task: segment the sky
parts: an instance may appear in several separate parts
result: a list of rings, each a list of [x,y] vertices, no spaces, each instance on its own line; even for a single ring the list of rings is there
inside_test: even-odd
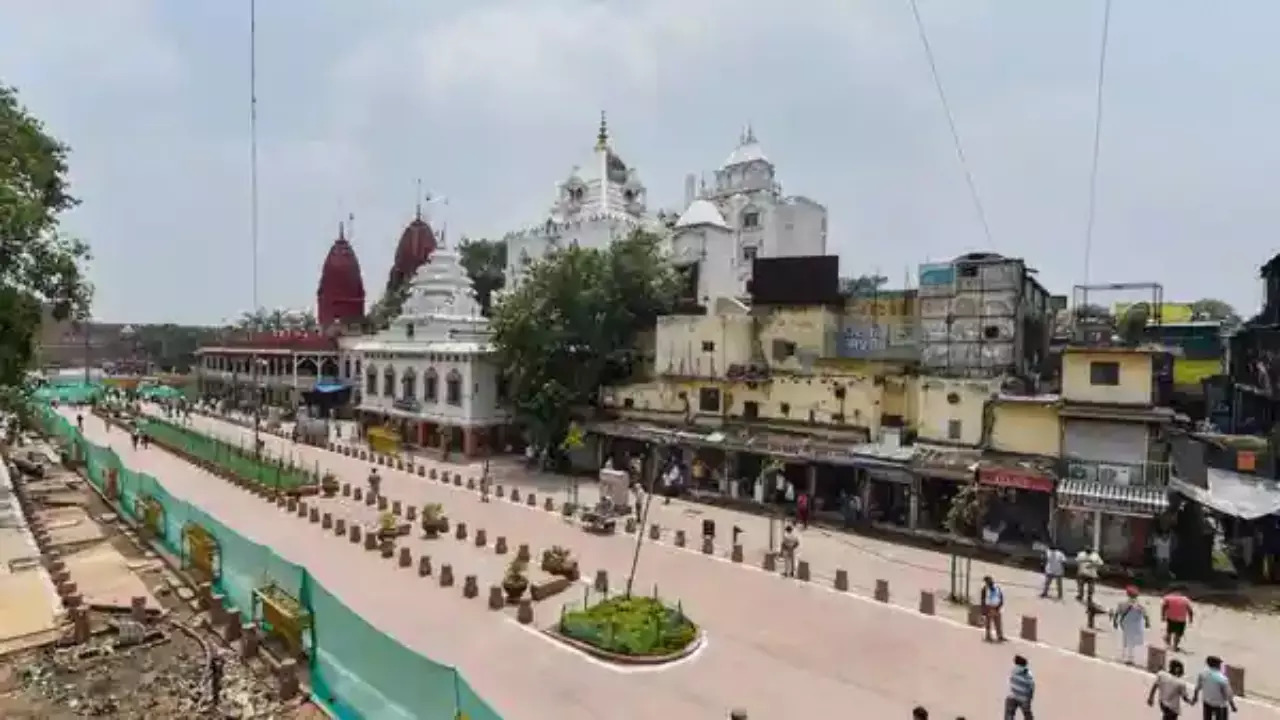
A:
[[[413,215],[418,185],[449,202],[427,207],[432,225],[447,226],[447,238],[496,236],[544,220],[558,182],[591,153],[601,109],[607,111],[615,147],[648,185],[651,206],[679,208],[685,173],[715,171],[750,122],[789,193],[809,196],[830,208],[829,251],[840,255],[842,276],[879,272],[898,285],[921,263],[984,249],[1025,258],[1051,292],[1069,295],[1085,278],[1086,232],[1103,0],[918,0],[921,14],[990,230],[989,240],[975,210],[907,0],[434,0],[259,0],[257,29],[260,207],[258,304],[269,307],[313,308],[319,269],[341,221],[354,214],[352,235],[372,303],[382,289],[400,231]],[[64,217],[64,229],[91,243],[96,318],[122,322],[216,323],[254,307],[250,231],[249,0],[13,0],[0,7],[0,76],[71,150],[71,178],[82,205]],[[1161,282],[1166,302],[1220,296],[1249,317],[1261,300],[1256,268],[1277,251],[1280,102],[1280,47],[1273,42],[1280,6],[1275,0],[1115,0],[1111,20],[1089,283]],[[1149,292],[1091,293],[1092,303],[1150,299]]]

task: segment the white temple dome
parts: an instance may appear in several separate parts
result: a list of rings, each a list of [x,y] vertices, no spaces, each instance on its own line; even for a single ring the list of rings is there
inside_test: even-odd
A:
[[[675,227],[680,228],[710,225],[726,230],[730,229],[723,216],[712,202],[704,199],[698,199],[691,203],[677,221]]]

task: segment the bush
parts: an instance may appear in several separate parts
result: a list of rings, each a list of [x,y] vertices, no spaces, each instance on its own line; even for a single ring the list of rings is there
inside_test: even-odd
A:
[[[611,653],[634,656],[660,656],[678,652],[688,647],[697,637],[697,626],[685,616],[681,609],[668,607],[656,598],[619,596],[602,601],[585,609],[563,613],[558,631],[565,636]]]

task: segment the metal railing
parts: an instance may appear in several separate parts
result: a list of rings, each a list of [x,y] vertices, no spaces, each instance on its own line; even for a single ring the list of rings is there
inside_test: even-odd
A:
[[[1125,463],[1088,460],[1065,457],[1062,461],[1061,478],[1069,480],[1095,481],[1110,484],[1129,486],[1149,486],[1154,487],[1167,485],[1172,472],[1172,465],[1168,462]]]

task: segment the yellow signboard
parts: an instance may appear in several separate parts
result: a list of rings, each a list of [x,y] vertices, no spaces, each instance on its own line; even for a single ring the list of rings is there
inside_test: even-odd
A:
[[[1179,357],[1174,359],[1173,372],[1173,381],[1175,386],[1200,386],[1203,379],[1224,373],[1221,359],[1191,360]]]
[[[1192,322],[1194,317],[1193,306],[1189,303],[1160,303],[1160,322],[1165,323],[1177,323]],[[1139,303],[1127,302],[1117,302],[1113,307],[1113,315],[1117,318],[1122,318],[1130,308]],[[1152,303],[1140,303],[1149,306]],[[1154,314],[1150,317],[1154,318]]]

